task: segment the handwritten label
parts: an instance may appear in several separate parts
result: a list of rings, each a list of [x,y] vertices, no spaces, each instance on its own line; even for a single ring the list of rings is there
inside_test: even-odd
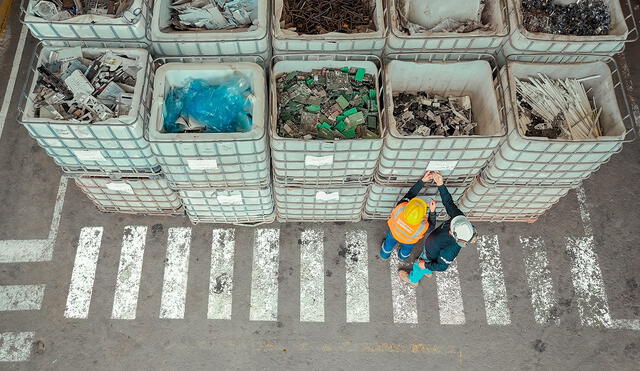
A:
[[[316,193],[316,197],[315,197],[317,201],[338,201],[339,199],[339,192],[335,192],[327,193],[323,191],[320,191]]]
[[[243,200],[241,195],[240,194],[236,194],[234,195],[218,195],[217,198],[218,202],[222,205],[243,205]]]
[[[76,128],[75,127],[74,132],[78,138],[94,138],[94,137],[88,127],[80,126]]]
[[[193,170],[213,170],[218,169],[217,161],[212,159],[213,160],[188,160],[188,167]]]
[[[311,156],[307,155],[306,157],[305,155],[305,166],[312,166],[317,167],[331,165],[333,164],[333,157],[332,155],[326,156]]]
[[[65,127],[54,127],[53,130],[55,132],[58,137],[65,138],[73,138],[73,136],[69,128]]]
[[[427,170],[435,171],[450,170],[454,170],[458,163],[458,161],[430,161],[426,169]]]
[[[93,151],[89,150],[75,150],[77,151],[73,151],[76,157],[81,161],[105,161],[105,159],[101,152],[96,150]]]
[[[122,193],[129,194],[134,194],[133,188],[128,183],[120,182],[110,182],[112,183],[107,183],[106,186],[108,189]]]

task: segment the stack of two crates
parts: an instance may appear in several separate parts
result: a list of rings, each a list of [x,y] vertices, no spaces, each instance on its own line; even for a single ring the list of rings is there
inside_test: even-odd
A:
[[[153,98],[150,123],[147,134],[152,150],[172,188],[178,192],[188,216],[193,223],[228,223],[244,225],[272,222],[275,218],[275,207],[272,194],[267,134],[266,78],[264,68],[255,62],[263,61],[258,57],[209,57],[205,58],[178,57],[155,60],[155,66]],[[211,85],[222,85],[234,79],[238,73],[251,84],[252,99],[251,116],[252,123],[250,131],[229,133],[195,132],[169,133],[164,128],[164,108],[166,96],[171,89],[185,87],[193,80],[200,79]]]
[[[171,190],[162,175],[160,167],[144,137],[144,127],[149,117],[144,102],[150,95],[150,56],[146,50],[131,48],[110,49],[95,47],[67,46],[44,46],[40,44],[35,52],[21,107],[20,121],[29,133],[56,163],[67,176],[74,177],[77,185],[95,204],[100,211],[155,215],[173,215],[181,213],[181,203],[177,194]],[[77,55],[80,49],[83,58],[96,58],[108,52],[135,60],[137,69],[135,87],[126,112],[122,112],[118,117],[92,123],[73,119],[58,119],[41,113],[35,99],[41,73],[37,67],[58,63],[66,55]]]
[[[504,106],[500,82],[497,78],[497,63],[493,57],[485,54],[461,53],[431,53],[427,54],[400,54],[387,56],[384,77],[384,119],[388,132],[385,138],[374,182],[370,188],[364,210],[364,218],[369,219],[387,219],[396,204],[427,171],[440,171],[455,202],[459,199],[492,157],[506,134],[504,123]],[[394,96],[401,93],[412,93],[425,92],[430,96],[453,97],[470,96],[473,121],[478,123],[472,135],[440,136],[404,135],[399,129],[394,113]],[[446,214],[435,183],[427,182],[419,196],[426,200],[436,199],[438,216],[442,219]]]

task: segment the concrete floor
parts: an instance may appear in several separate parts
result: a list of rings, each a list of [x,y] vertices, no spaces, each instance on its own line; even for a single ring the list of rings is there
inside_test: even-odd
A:
[[[435,278],[425,280],[417,290],[418,324],[394,323],[389,264],[376,257],[378,245],[385,232],[384,222],[314,225],[301,223],[275,224],[259,228],[280,228],[277,321],[250,321],[252,251],[254,247],[254,228],[237,228],[232,313],[231,320],[207,320],[207,309],[212,229],[224,226],[192,225],[186,219],[100,214],[71,181],[66,193],[51,261],[0,264],[1,285],[45,284],[44,298],[38,311],[0,311],[0,333],[33,331],[33,340],[44,343],[44,351],[34,348],[23,362],[0,362],[0,369],[30,370],[121,369],[403,369],[638,369],[640,364],[640,253],[636,247],[640,218],[637,196],[640,192],[640,141],[628,144],[584,184],[586,199],[583,211],[573,190],[535,224],[478,224],[479,234],[498,237],[510,324],[491,325],[478,248],[463,250],[457,260],[464,307],[465,324],[441,325]],[[16,121],[18,104],[36,40],[27,37],[16,85],[0,141],[0,241],[48,239],[61,172]],[[149,226],[136,318],[131,320],[110,319],[124,227],[130,225]],[[191,227],[192,236],[185,319],[160,319],[160,312],[168,228]],[[604,317],[614,319],[601,326],[585,326],[586,311],[592,303],[584,303],[574,289],[571,257],[566,251],[572,240],[591,235],[583,217],[589,215],[594,239],[593,246],[606,291]],[[300,232],[310,228],[324,229],[325,320],[318,323],[300,322]],[[104,229],[88,318],[68,319],[64,314],[81,227],[98,226]],[[348,323],[345,311],[345,232],[359,230],[367,232],[370,315],[369,323]],[[559,323],[537,324],[524,262],[521,237],[541,237],[541,247],[547,252]],[[14,16],[2,36],[0,86],[5,86],[13,66],[14,52],[20,38],[21,26]],[[630,44],[625,53],[630,75],[624,78],[640,86],[640,43]],[[640,88],[633,97],[640,99]]]

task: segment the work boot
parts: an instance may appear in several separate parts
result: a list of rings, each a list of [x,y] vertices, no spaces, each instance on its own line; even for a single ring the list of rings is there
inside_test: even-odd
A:
[[[409,274],[407,271],[401,270],[399,272],[399,276],[401,279],[403,281],[415,287],[419,286],[418,285],[418,283],[414,283],[409,280]]]
[[[386,239],[386,238],[382,240],[381,246],[379,254],[380,258],[385,259],[389,259],[390,256],[392,251],[397,247],[397,243],[394,247],[390,252],[386,253],[384,247]]]

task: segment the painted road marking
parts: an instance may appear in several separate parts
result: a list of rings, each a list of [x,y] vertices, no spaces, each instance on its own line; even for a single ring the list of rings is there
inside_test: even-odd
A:
[[[125,226],[124,232],[115,292],[112,313],[112,319],[136,319],[136,313],[143,261],[147,228],[146,226]]]
[[[346,316],[347,322],[369,322],[369,290],[368,267],[368,251],[367,234],[365,230],[346,231],[346,249],[345,253],[346,283]]]
[[[593,230],[591,222],[591,218],[586,204],[586,194],[584,188],[581,186],[576,189],[576,194],[578,201],[580,213],[583,224],[585,231],[585,235],[593,235]]]
[[[500,254],[499,245],[497,234],[490,236],[480,236],[478,239],[478,248],[480,263],[482,285],[485,303],[487,323],[490,325],[509,325],[511,322],[506,289]]]
[[[207,319],[231,319],[232,311],[233,268],[235,244],[235,229],[214,229],[212,235],[210,276],[208,310]]]
[[[251,296],[250,320],[255,321],[276,321],[278,310],[278,280],[279,258],[279,237],[280,233],[279,229],[257,229],[255,232],[255,242],[253,252]]]
[[[26,38],[28,32],[27,27],[23,24],[15,52],[13,62],[13,66],[10,73],[8,82],[6,86],[2,106],[0,109],[0,138],[2,135],[3,129],[7,118],[8,112],[12,99],[17,77],[17,74],[19,70]]]
[[[305,322],[324,322],[325,315],[324,304],[325,300],[324,283],[324,230],[306,230],[301,233],[300,260],[300,321]]]
[[[103,231],[103,227],[83,227],[81,231],[78,243],[66,306],[64,316],[67,318],[87,318],[89,311],[97,264]]]
[[[458,267],[457,261],[455,260],[449,265],[448,269],[442,272],[434,272],[436,276],[438,300],[439,306],[440,323],[446,325],[460,325],[465,324],[465,316]]]
[[[4,240],[0,241],[0,263],[17,263],[30,262],[51,261],[55,244],[57,238],[60,219],[67,187],[67,178],[63,175],[60,179],[49,234],[47,239],[33,240]]]
[[[6,332],[4,333],[0,333],[0,362],[17,362],[29,360],[31,353],[32,343],[34,336],[34,332]]]
[[[185,314],[188,274],[191,237],[191,228],[169,228],[168,233],[168,238],[162,294],[161,301],[160,318],[175,319],[183,319]]]
[[[43,285],[6,285],[0,286],[0,311],[39,310],[41,307],[42,302],[46,285],[42,284]]]
[[[400,261],[396,253],[392,253],[389,262],[391,281],[392,294],[393,314],[394,323],[409,323],[413,324],[418,323],[416,288],[413,286],[401,280],[398,273],[399,271]]]
[[[531,291],[531,300],[534,311],[534,317],[537,323],[542,324],[552,323],[559,324],[557,297],[554,290],[551,273],[543,239],[539,237],[519,237],[524,251],[524,262],[528,285]]]

